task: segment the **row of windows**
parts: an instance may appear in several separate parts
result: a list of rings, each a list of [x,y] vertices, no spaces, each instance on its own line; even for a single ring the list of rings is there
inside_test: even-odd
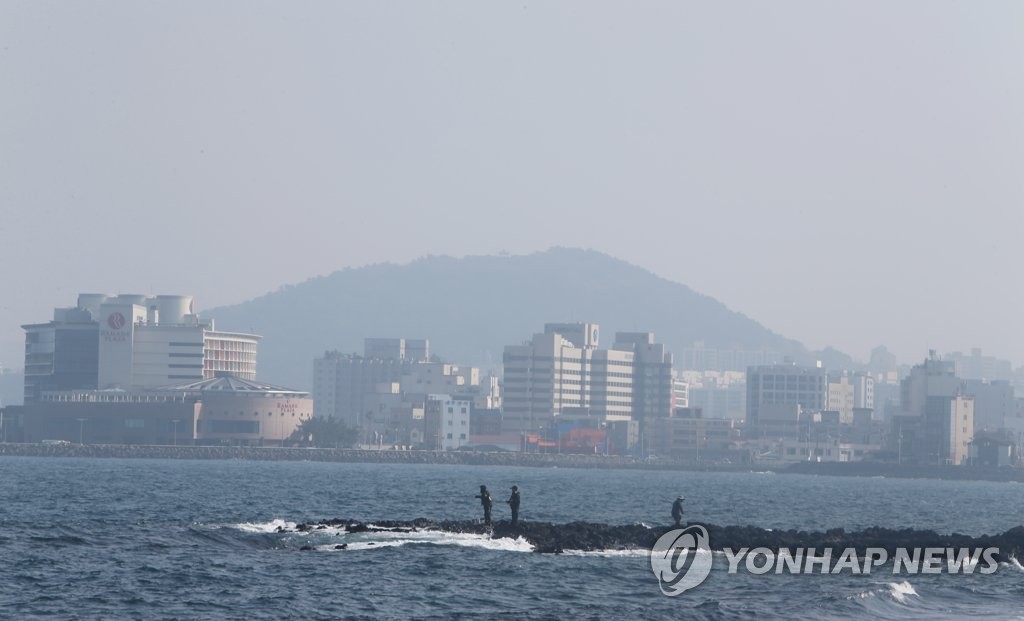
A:
[[[778,385],[785,385],[794,387],[799,386],[823,386],[825,382],[825,378],[815,377],[794,377],[790,376],[784,378],[762,377],[760,383],[764,386],[768,387]],[[757,383],[755,379],[752,383]]]
[[[210,338],[206,340],[205,345],[208,350],[244,352],[256,352],[256,343],[245,341],[225,340],[214,338]]]
[[[636,363],[629,361],[610,360],[589,358],[585,359],[578,357],[568,357],[564,356],[560,357],[544,356],[522,356],[506,355],[502,358],[505,362],[526,361],[559,362],[573,364],[588,364],[592,366],[599,366],[604,367],[608,366],[627,367],[632,368]]]

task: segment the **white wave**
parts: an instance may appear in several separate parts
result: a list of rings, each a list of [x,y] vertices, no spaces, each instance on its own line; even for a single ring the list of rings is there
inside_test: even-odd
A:
[[[647,557],[651,555],[651,550],[644,548],[631,548],[629,549],[584,551],[582,550],[564,550],[562,554],[568,556],[605,557]],[[724,551],[715,551],[700,548],[688,551],[700,555],[724,556]]]
[[[346,548],[337,551],[352,551],[401,546],[411,544],[424,544],[467,547],[513,552],[534,552],[534,546],[521,537],[515,539],[507,538],[492,539],[489,535],[430,530],[415,530],[407,532],[387,530],[347,534],[343,532],[336,533],[341,537],[329,543],[316,546],[320,550],[337,550],[337,546],[344,544]],[[316,534],[332,534],[325,530],[317,530]]]
[[[1020,571],[1024,572],[1024,568],[1016,557],[1011,556],[1009,562],[1000,563],[1001,566],[1013,567]]]
[[[911,595],[920,597],[909,581],[904,581],[899,583],[893,582],[887,583],[891,597],[900,603],[906,603],[906,598]]]
[[[231,526],[245,532],[262,533],[270,533],[277,532],[280,528],[289,531],[294,530],[296,526],[296,522],[288,522],[282,519],[275,519],[270,522],[259,523],[253,522],[239,523]]]
[[[651,553],[649,549],[639,549],[605,550],[588,551],[576,550],[564,550],[562,554],[566,556],[597,557],[648,557]]]
[[[865,599],[877,596],[874,591],[869,590],[867,591],[863,591],[846,597],[847,600],[861,599]]]

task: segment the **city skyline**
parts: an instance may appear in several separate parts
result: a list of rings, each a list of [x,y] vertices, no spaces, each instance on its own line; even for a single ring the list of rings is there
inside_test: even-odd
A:
[[[957,349],[952,349],[944,350],[940,348],[928,347],[918,352],[911,352],[906,356],[902,355],[888,344],[884,343],[876,343],[869,348],[867,353],[863,358],[859,357],[853,352],[837,348],[837,351],[851,356],[856,364],[867,365],[870,361],[870,350],[879,347],[884,347],[888,349],[890,353],[896,356],[898,364],[903,367],[908,367],[928,357],[930,352],[937,351],[944,357],[959,357],[965,355],[982,355],[1004,361],[1009,362],[1014,370],[1020,368],[1023,364],[1014,359],[1002,357],[996,351],[982,345],[975,344],[967,345]],[[23,333],[20,324],[16,329],[19,342],[17,351],[12,356],[12,361],[8,362],[0,360],[0,367],[9,370],[20,370],[23,360]],[[63,299],[56,307],[51,307],[43,316],[47,318],[42,320],[39,316],[32,320],[24,323],[35,323],[51,319],[54,308],[74,307],[74,303],[69,303],[67,299]],[[119,290],[113,293],[109,292],[96,295],[110,295],[133,296],[152,295],[152,293],[139,294],[127,293]],[[198,296],[188,296],[195,300],[196,309],[204,314],[213,309],[205,307],[200,309],[198,305]],[[759,323],[769,330],[776,331],[773,326],[767,325],[759,321],[757,317],[750,318]],[[325,342],[323,347],[327,348],[336,347],[338,343],[331,343]],[[799,340],[791,335],[786,334],[782,334],[783,337]],[[801,341],[803,345],[807,346],[809,350],[814,350],[811,346],[805,342]],[[286,289],[292,285],[284,285],[276,291]],[[413,264],[423,259],[420,259],[404,266],[400,265],[397,267],[404,267]],[[676,365],[681,369],[689,369],[689,366]],[[693,345],[698,346],[699,341],[695,341]],[[507,252],[501,256],[509,256]],[[21,355],[21,359],[13,357]],[[242,302],[248,302],[253,300],[249,299]],[[685,287],[685,283],[675,283],[681,284]],[[654,276],[661,276],[655,273]],[[230,304],[222,306],[232,306]],[[576,249],[570,249],[572,252]],[[0,332],[4,332],[1,328]],[[682,353],[681,349],[678,353]]]

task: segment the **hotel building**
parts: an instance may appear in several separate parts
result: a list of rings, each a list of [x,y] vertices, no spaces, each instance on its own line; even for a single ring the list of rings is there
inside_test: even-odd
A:
[[[22,325],[26,333],[24,399],[26,404],[37,401],[45,391],[104,389],[141,390],[187,381],[212,379],[222,374],[255,381],[258,335],[218,332],[212,320],[203,320],[196,314],[192,295],[127,295],[80,294],[76,307],[55,309],[52,322]]]

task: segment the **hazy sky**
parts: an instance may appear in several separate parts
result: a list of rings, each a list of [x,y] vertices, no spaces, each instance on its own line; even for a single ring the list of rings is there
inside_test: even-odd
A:
[[[1022,263],[1024,215],[1024,3],[987,1],[625,2],[58,2],[0,0],[0,364],[21,367],[24,323],[49,320],[52,307],[74,304],[77,291],[195,293],[202,308],[240,301],[338,268],[438,254],[526,253],[557,245],[598,249],[690,286],[813,348],[832,345],[864,360],[872,346],[885,343],[905,362],[970,346],[1024,364]]]

